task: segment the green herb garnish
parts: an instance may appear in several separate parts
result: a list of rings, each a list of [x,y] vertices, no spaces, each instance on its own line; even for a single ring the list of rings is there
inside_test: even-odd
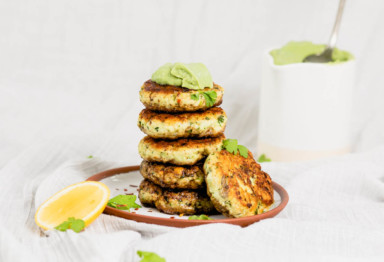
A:
[[[217,96],[217,93],[214,91],[205,91],[207,92],[202,92],[202,94],[206,101],[206,106],[209,107],[213,106],[215,104]]]
[[[245,158],[249,157],[248,156],[248,150],[245,146],[241,145],[238,145],[238,143],[237,139],[227,139],[223,141],[223,149],[227,150],[228,152],[233,154],[236,155],[238,151],[239,153],[239,154]]]
[[[206,215],[203,214],[199,216],[195,215],[193,215],[188,218],[188,220],[213,220],[213,219]]]
[[[191,94],[191,99],[197,101],[199,100],[200,94],[201,93],[194,93],[196,94]]]
[[[114,208],[122,210],[128,210],[131,208],[141,208],[141,206],[135,203],[136,199],[136,196],[134,195],[119,195],[109,200],[107,205]]]
[[[217,95],[216,91],[199,91],[198,93],[192,94],[191,95],[191,99],[197,101],[200,99],[200,95],[203,96],[206,102],[206,106],[209,107],[213,106],[214,105],[216,101]]]
[[[86,158],[90,158],[89,159],[93,158],[93,155],[90,155]]]
[[[245,146],[241,145],[238,145],[238,148],[240,155],[244,157],[245,158],[249,157],[248,156],[248,150]]]
[[[166,260],[155,253],[153,252],[142,251],[138,250],[137,253],[141,259],[140,262],[166,262]]]
[[[233,154],[237,153],[237,143],[238,143],[237,139],[227,139],[223,141],[223,148],[227,150],[229,152]]]
[[[81,219],[76,219],[73,217],[69,217],[68,220],[63,222],[54,228],[60,231],[66,231],[67,229],[71,229],[77,233],[78,233],[83,230],[85,226],[85,222]]]
[[[260,155],[260,156],[257,161],[258,162],[260,163],[265,162],[271,162],[271,159],[269,158],[264,154]]]
[[[159,130],[159,127],[155,127],[156,132],[160,131]]]

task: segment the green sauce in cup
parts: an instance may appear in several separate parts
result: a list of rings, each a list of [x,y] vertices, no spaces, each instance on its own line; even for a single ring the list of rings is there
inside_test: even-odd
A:
[[[311,42],[307,41],[301,41],[299,42],[291,41],[281,48],[272,50],[270,54],[273,58],[275,65],[284,65],[298,63],[302,63],[305,58],[310,55],[318,54],[324,51],[327,45],[319,44],[315,44]],[[346,62],[354,59],[354,56],[350,53],[346,51],[335,48],[332,55],[333,61],[327,64],[336,64]]]

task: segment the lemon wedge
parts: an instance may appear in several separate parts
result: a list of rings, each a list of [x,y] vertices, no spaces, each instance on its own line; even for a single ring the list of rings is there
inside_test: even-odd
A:
[[[74,217],[77,219],[81,219],[85,222],[85,226],[87,226],[95,220],[104,210],[108,202],[110,195],[110,190],[106,185],[100,182],[90,181],[85,181],[68,186],[55,194],[42,204],[38,209],[35,215],[35,221],[37,225],[46,230],[52,229],[68,219],[70,217]]]

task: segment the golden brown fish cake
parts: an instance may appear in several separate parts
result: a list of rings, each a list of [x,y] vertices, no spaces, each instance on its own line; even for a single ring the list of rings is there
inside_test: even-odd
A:
[[[227,117],[223,109],[215,107],[202,112],[172,113],[161,113],[152,111],[148,109],[142,110],[139,116],[138,123],[139,128],[146,134],[153,138],[168,139],[172,139],[192,137],[215,137],[224,132],[226,125]]]
[[[164,188],[179,189],[197,189],[205,187],[205,177],[202,166],[202,163],[192,166],[178,166],[172,165],[153,162],[150,162],[143,160],[140,167],[140,172],[143,177],[160,186]]]
[[[163,190],[163,194],[158,200],[155,204],[156,208],[161,211],[168,214],[183,214],[187,215],[200,214],[207,214],[212,213],[215,209],[210,199],[206,194],[202,192],[190,191],[184,190],[179,192],[167,191]]]
[[[140,185],[139,188],[138,197],[143,205],[146,206],[155,206],[155,204],[162,194],[162,188],[158,186],[147,180],[143,180]]]
[[[152,162],[157,162],[168,163],[176,165],[195,165],[200,160],[204,158],[208,155],[221,149],[222,142],[225,138],[223,134],[222,134],[217,137],[213,137],[197,139],[186,139],[186,138],[175,140],[158,140],[147,136],[142,139],[139,144],[139,155],[145,160]]]
[[[175,191],[164,189],[157,185],[147,180],[143,180],[140,185],[139,192],[139,198],[142,204],[146,206],[154,206],[160,211],[169,214],[185,214],[185,215],[202,214],[200,213],[209,214],[215,210],[213,205],[209,198],[204,191],[195,191],[187,190]]]
[[[211,107],[221,105],[224,91],[222,87],[214,83],[213,84],[213,88],[205,88],[201,90],[196,90],[189,89],[181,87],[172,86],[168,85],[161,85],[156,83],[151,80],[147,80],[142,86],[139,94],[140,96],[140,100],[144,105],[148,109],[156,111],[175,112],[179,112],[205,110]],[[204,98],[200,94],[201,91],[203,92],[210,91],[215,91],[217,95],[215,103],[211,106],[207,106]],[[194,95],[199,97],[199,99],[195,100],[190,97]]]
[[[254,215],[262,213],[264,209],[268,208],[274,202],[272,183],[271,179],[267,173],[261,171],[260,166],[254,159],[251,152],[248,152],[248,157],[244,158],[238,153],[235,155],[225,150],[222,150],[208,156],[204,165],[204,171],[206,175],[207,192],[211,199],[216,209],[225,215],[231,217],[241,217]]]

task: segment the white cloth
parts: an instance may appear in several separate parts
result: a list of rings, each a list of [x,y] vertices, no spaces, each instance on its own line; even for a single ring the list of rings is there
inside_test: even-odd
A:
[[[136,250],[154,251],[169,261],[304,261],[384,261],[384,117],[382,60],[384,56],[383,14],[384,2],[377,0],[366,1],[356,0],[348,1],[342,27],[339,45],[355,54],[358,61],[358,70],[352,131],[355,138],[355,153],[347,156],[319,161],[287,164],[271,162],[262,165],[275,181],[283,185],[290,195],[290,202],[284,211],[275,218],[259,222],[246,228],[227,225],[215,225],[178,229],[138,223],[103,214],[81,234],[51,231],[45,236],[34,223],[34,214],[39,204],[64,186],[83,180],[95,173],[113,167],[139,164],[140,160],[137,150],[138,141],[143,135],[136,126],[137,116],[142,108],[138,96],[139,85],[147,79],[157,66],[169,61],[202,61],[211,70],[214,80],[225,88],[223,107],[229,118],[226,133],[227,137],[234,138],[254,151],[257,136],[258,90],[260,79],[260,59],[263,51],[269,47],[281,45],[290,40],[310,39],[316,42],[325,42],[333,23],[336,5],[334,0],[250,1],[108,1],[104,0],[80,1],[0,1],[0,205],[0,261],[137,261]]]
[[[53,140],[42,146],[28,150],[8,164],[1,172],[2,182],[1,205],[4,209],[0,224],[7,226],[1,228],[1,249],[2,261],[13,261],[33,258],[37,261],[103,261],[109,258],[113,261],[130,261],[134,259],[136,250],[147,250],[154,251],[172,261],[253,261],[257,258],[266,261],[279,261],[311,257],[311,261],[323,261],[334,258],[338,259],[367,261],[376,259],[380,261],[384,256],[382,245],[384,241],[384,155],[384,146],[369,153],[350,155],[333,159],[313,162],[284,164],[280,163],[264,163],[262,167],[287,189],[290,195],[290,201],[287,207],[278,217],[259,222],[245,228],[223,224],[180,229],[138,223],[103,214],[82,233],[49,231],[46,238],[34,223],[33,217],[37,206],[55,192],[70,184],[84,180],[91,175],[100,171],[130,163],[109,163],[96,159],[87,159],[87,140],[82,138],[71,138],[67,141]]]

